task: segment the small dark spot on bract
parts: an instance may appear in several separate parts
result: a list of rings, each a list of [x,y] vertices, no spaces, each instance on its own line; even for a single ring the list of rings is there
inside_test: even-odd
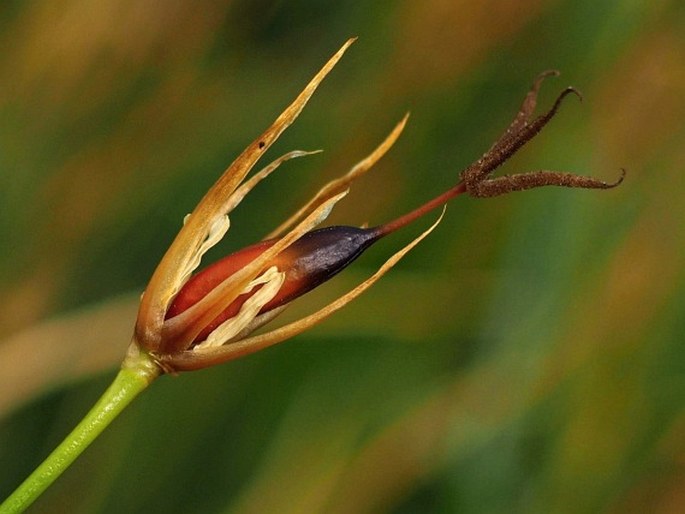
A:
[[[265,144],[265,142],[261,141],[258,144],[258,145],[260,149],[264,148]]]

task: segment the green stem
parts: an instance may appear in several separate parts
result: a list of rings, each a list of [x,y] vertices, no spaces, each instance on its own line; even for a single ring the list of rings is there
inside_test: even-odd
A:
[[[121,412],[124,408],[160,374],[161,370],[148,354],[140,352],[132,345],[128,355],[115,379],[93,407],[67,437],[0,506],[0,514],[14,514],[22,512],[30,506],[71,464]]]

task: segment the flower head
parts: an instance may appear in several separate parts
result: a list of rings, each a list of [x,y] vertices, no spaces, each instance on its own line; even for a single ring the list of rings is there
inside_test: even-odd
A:
[[[272,320],[291,302],[341,271],[373,243],[464,192],[481,198],[546,185],[607,189],[619,184],[608,184],[592,178],[545,170],[490,179],[492,172],[539,132],[555,114],[564,97],[577,91],[571,88],[564,90],[550,110],[544,115],[531,119],[541,81],[553,72],[544,73],[537,79],[509,128],[484,156],[461,173],[459,183],[415,210],[388,223],[370,228],[344,227],[315,228],[327,218],[334,205],[346,195],[350,184],[374,165],[397,140],[407,121],[406,115],[379,146],[345,175],[324,187],[301,209],[269,235],[267,239],[231,254],[194,275],[204,253],[225,235],[230,225],[229,214],[257,184],[287,160],[307,155],[314,152],[294,151],[280,157],[250,178],[246,177],[259,159],[281,134],[297,117],[318,86],[355,39],[350,39],[335,53],[298,96],[265,132],[251,143],[228,168],[184,221],[184,225],[155,270],[141,301],[131,351],[146,351],[165,371],[183,371],[206,367],[251,353],[294,336],[322,320],[364,292],[435,228],[442,216],[414,240],[387,260],[376,273],[337,300],[304,318],[259,335],[251,335],[253,331]]]

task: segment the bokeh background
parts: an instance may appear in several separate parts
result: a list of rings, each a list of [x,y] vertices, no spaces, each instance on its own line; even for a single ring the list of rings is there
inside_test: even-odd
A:
[[[329,179],[343,173],[379,142],[409,109],[411,122],[397,145],[335,210],[330,223],[354,224],[383,222],[452,185],[461,169],[485,151],[511,119],[533,78],[543,69],[559,68],[564,75],[545,83],[540,101],[547,106],[562,87],[573,84],[586,95],[582,105],[570,98],[550,127],[507,165],[508,172],[545,168],[583,172],[612,181],[626,167],[627,181],[611,192],[544,189],[489,200],[457,199],[439,228],[366,295],[315,329],[278,347],[217,368],[161,379],[145,392],[36,504],[33,513],[496,513],[685,512],[685,267],[685,4],[677,0],[505,0],[259,1],[4,0],[0,14],[0,497],[9,493],[76,423],[112,379],[130,338],[139,294],[185,215],[235,155],[276,117],[320,66],[351,35],[359,38],[270,156],[294,149],[325,149],[325,153],[289,163],[253,193],[233,217],[231,235],[209,254],[209,261],[262,237]],[[344,274],[291,309],[291,319],[352,287],[432,221],[427,219],[377,245]]]

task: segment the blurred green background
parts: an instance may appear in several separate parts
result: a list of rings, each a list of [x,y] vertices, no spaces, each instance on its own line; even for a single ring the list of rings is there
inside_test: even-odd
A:
[[[552,125],[507,165],[506,172],[545,168],[582,172],[613,181],[623,166],[629,171],[624,186],[609,192],[544,189],[487,200],[456,199],[439,228],[367,294],[309,333],[267,351],[212,369],[158,380],[34,506],[33,513],[496,513],[685,512],[685,315],[685,4],[677,0],[563,0],[199,1],[68,0],[63,2],[5,0],[0,6],[0,383],[0,496],[6,496],[77,422],[111,380],[129,342],[140,292],[185,215],[238,152],[267,127],[332,53],[351,35],[359,38],[270,156],[290,150],[325,148],[323,154],[288,163],[248,198],[233,216],[231,234],[208,255],[207,262],[262,237],[330,179],[342,173],[374,147],[409,109],[413,117],[398,144],[335,210],[330,223],[380,223],[453,185],[460,170],[486,150],[513,116],[533,78],[543,69],[560,68],[563,77],[546,81],[540,101],[546,107],[562,87],[573,84],[586,95],[582,105],[570,98]],[[290,318],[311,310],[358,283],[430,222],[429,218],[380,243],[341,276],[291,309]]]

